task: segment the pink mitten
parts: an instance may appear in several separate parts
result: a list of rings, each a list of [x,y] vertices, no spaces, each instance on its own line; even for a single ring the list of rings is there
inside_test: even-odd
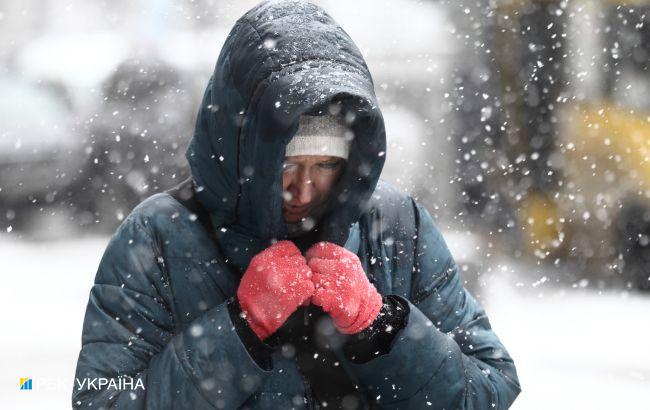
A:
[[[239,303],[251,328],[262,341],[275,332],[300,305],[309,304],[309,300],[314,292],[314,285],[310,278],[311,272],[299,249],[291,241],[285,240],[276,243],[253,257],[240,282],[237,292]]]
[[[315,290],[311,300],[313,304],[317,305],[330,314],[337,329],[343,334],[354,334],[360,332],[369,326],[376,318],[381,310],[382,298],[376,289],[369,281],[362,267],[357,255],[340,246],[327,242],[319,242],[311,247],[306,254],[307,262],[312,271],[312,280],[315,285]]]

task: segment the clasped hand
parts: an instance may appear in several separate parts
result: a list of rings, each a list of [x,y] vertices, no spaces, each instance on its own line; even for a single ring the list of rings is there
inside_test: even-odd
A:
[[[377,317],[382,305],[382,297],[368,279],[357,256],[353,253],[342,247],[329,242],[320,242],[312,246],[303,256],[298,248],[291,241],[285,240],[276,243],[253,257],[241,280],[237,293],[240,305],[251,328],[262,341],[276,331],[299,306],[313,304],[319,306],[330,315],[334,324],[342,334],[355,334],[368,327]]]

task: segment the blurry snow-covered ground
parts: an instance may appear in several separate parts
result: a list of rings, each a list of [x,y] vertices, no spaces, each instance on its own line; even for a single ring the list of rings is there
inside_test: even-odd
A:
[[[0,237],[0,269],[2,281],[2,296],[0,300],[0,310],[2,317],[2,336],[0,340],[0,362],[3,370],[0,374],[0,409],[59,409],[70,408],[77,356],[81,345],[81,328],[91,286],[103,251],[108,242],[108,237],[100,237],[52,242],[22,242]],[[33,381],[33,391],[19,391],[19,379],[23,377],[30,377]]]
[[[523,272],[529,268],[508,260],[509,264],[500,263],[499,272],[484,280],[489,284],[483,293],[484,304],[493,327],[515,360],[523,392],[512,408],[516,409],[650,409],[650,320],[650,296],[622,290],[601,291],[581,288],[554,287],[541,275],[535,280]]]
[[[650,297],[619,291],[600,292],[586,289],[557,289],[542,283],[528,283],[521,273],[525,267],[512,264],[493,271],[492,277],[483,277],[488,286],[482,290],[484,303],[494,328],[515,359],[523,389],[514,409],[649,409],[648,393],[650,389],[650,355],[648,349],[650,338]],[[101,237],[55,242],[33,242],[13,241],[11,234],[0,238],[0,261],[3,289],[0,305],[3,328],[0,344],[0,360],[3,370],[0,374],[0,408],[14,409],[31,408],[69,408],[75,367],[80,344],[81,327],[88,296],[100,258],[109,238]],[[33,391],[19,391],[19,377],[32,377]]]

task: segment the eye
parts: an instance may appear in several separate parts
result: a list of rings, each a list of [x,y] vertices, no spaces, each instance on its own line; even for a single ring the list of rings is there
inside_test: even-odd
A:
[[[319,162],[319,167],[326,169],[332,170],[338,168],[341,162],[340,160],[335,160],[337,161],[331,161],[320,163]]]
[[[295,170],[297,166],[297,164],[292,163],[288,162],[284,162],[282,165],[282,171],[285,172],[289,172]]]

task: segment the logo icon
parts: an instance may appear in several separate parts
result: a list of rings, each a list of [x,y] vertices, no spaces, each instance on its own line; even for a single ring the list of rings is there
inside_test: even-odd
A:
[[[20,378],[20,390],[32,390],[32,379],[30,378]]]

